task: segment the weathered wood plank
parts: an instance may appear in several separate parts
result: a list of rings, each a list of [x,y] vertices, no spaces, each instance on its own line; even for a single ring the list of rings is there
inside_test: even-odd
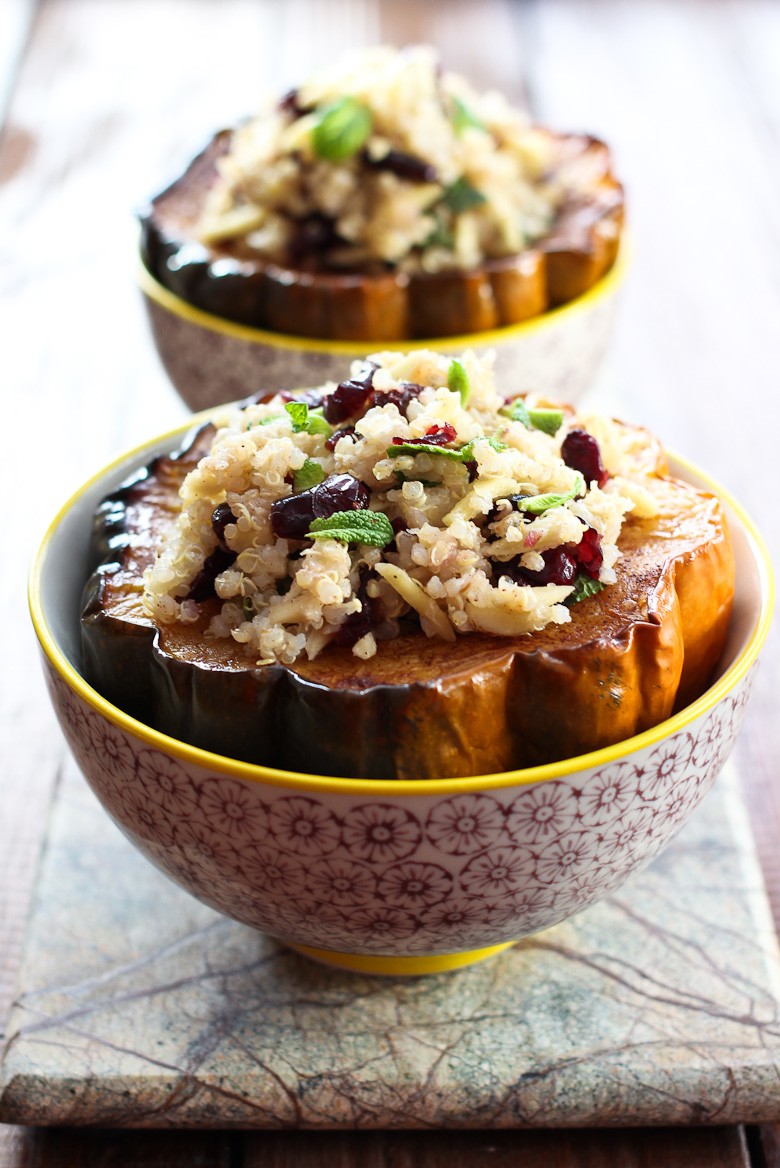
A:
[[[247,1136],[243,1168],[338,1168],[470,1168],[605,1168],[619,1164],[620,1168],[750,1168],[741,1131],[734,1129],[658,1129],[639,1133],[631,1131],[601,1132],[586,1131],[543,1133],[524,1132],[392,1133],[345,1135],[326,1133],[314,1137],[300,1133],[276,1133]]]

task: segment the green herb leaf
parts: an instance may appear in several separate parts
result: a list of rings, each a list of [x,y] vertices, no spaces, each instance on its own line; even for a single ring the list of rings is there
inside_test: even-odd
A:
[[[382,548],[394,539],[394,532],[390,521],[385,514],[366,509],[360,510],[337,512],[330,516],[313,520],[308,531],[309,537],[316,539],[330,538],[346,543],[358,543]]]
[[[394,458],[404,455],[432,454],[447,458],[454,461],[463,462],[460,449],[454,449],[428,444],[405,442],[387,448],[387,457]]]
[[[514,421],[520,422],[528,429],[538,429],[552,436],[556,433],[563,421],[563,411],[555,408],[528,408],[522,397],[518,397],[506,407],[502,408],[500,412]]]
[[[493,437],[482,436],[471,440],[457,449],[443,447],[432,444],[406,442],[391,446],[387,450],[387,456],[393,458],[403,455],[415,455],[423,453],[437,455],[464,463],[473,461],[475,457],[475,446],[480,443],[486,443],[495,451],[500,452],[507,449],[507,445],[498,439]]]
[[[291,418],[293,433],[306,432],[310,434],[317,434],[329,437],[333,432],[332,428],[323,416],[321,407],[311,410],[306,402],[293,401],[286,404],[285,409]]]
[[[309,412],[308,433],[315,435],[321,435],[325,437],[330,437],[333,433],[333,428],[324,417],[321,408],[318,408]]]
[[[430,234],[423,243],[423,248],[434,247],[440,247],[452,250],[455,242],[452,232],[439,216],[435,215],[435,225]]]
[[[503,408],[500,412],[514,421],[522,423],[526,428],[531,429],[531,424],[530,415],[523,399],[519,396],[508,406]]]
[[[454,213],[459,214],[486,203],[486,197],[463,176],[446,188],[442,198],[443,203]]]
[[[461,461],[465,462],[475,461],[475,449],[478,444],[485,443],[498,453],[507,449],[507,445],[498,439],[493,437],[484,436],[473,439],[460,448]]]
[[[450,364],[448,369],[447,382],[449,390],[459,394],[464,407],[470,396],[471,389],[469,379],[464,367],[458,360],[453,359]]]
[[[607,586],[600,581],[595,579],[584,573],[580,573],[575,579],[573,587],[574,591],[565,599],[565,604],[571,605],[596,594]]]
[[[565,493],[551,493],[526,497],[519,500],[517,504],[518,510],[533,514],[540,514],[553,507],[560,506],[585,491],[585,482],[581,473],[577,472],[577,480],[573,488]]]
[[[542,431],[551,436],[555,435],[563,422],[563,410],[552,408],[539,408],[527,410],[530,421],[532,427]]]
[[[325,476],[324,470],[320,463],[307,457],[301,468],[294,472],[293,481],[294,492],[298,492],[306,490],[318,484],[324,480]]]
[[[372,128],[372,117],[369,108],[352,97],[344,97],[321,108],[319,112],[319,118],[312,131],[312,144],[315,151],[321,158],[334,162],[342,161],[353,156],[363,146],[370,136]]]
[[[456,95],[451,98],[452,106],[452,123],[456,134],[460,136],[466,128],[472,127],[485,131],[486,128],[483,122],[475,116],[465,103]]]
[[[293,433],[308,432],[308,424],[309,408],[307,403],[294,401],[286,404],[285,409],[291,420]]]

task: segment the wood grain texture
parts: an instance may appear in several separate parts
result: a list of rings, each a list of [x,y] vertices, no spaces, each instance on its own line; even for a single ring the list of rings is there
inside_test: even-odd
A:
[[[584,127],[611,139],[629,192],[636,259],[600,397],[708,467],[736,492],[760,524],[778,562],[780,523],[772,487],[777,445],[777,371],[780,367],[780,208],[776,196],[780,174],[780,8],[770,0],[550,0],[513,3],[496,0],[224,0],[218,7],[205,0],[51,0],[41,3],[19,71],[16,66],[34,0],[4,0],[0,17],[0,83],[10,100],[0,103],[0,307],[3,335],[1,393],[14,419],[0,466],[3,500],[24,499],[23,507],[5,505],[0,591],[7,631],[0,695],[4,766],[0,787],[0,1018],[10,1002],[49,796],[62,762],[63,748],[45,697],[24,600],[26,566],[46,521],[66,494],[114,453],[159,430],[185,415],[152,354],[133,284],[133,206],[177,169],[213,128],[253,109],[262,91],[281,88],[345,44],[426,39],[440,43],[448,63],[529,102],[541,118],[568,128]],[[780,737],[776,706],[780,667],[777,627],[766,653],[739,751],[776,920],[780,918],[780,787],[774,780]],[[0,1133],[0,1164],[110,1163],[111,1145],[77,1133],[40,1139],[7,1130]],[[735,1147],[707,1136],[685,1163],[743,1163],[714,1157]],[[20,422],[34,427],[45,475],[33,469]],[[67,1160],[69,1142],[83,1158]]]

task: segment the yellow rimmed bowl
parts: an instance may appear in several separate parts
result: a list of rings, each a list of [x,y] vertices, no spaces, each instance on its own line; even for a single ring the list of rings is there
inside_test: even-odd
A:
[[[611,269],[581,296],[522,322],[483,332],[440,338],[394,341],[333,341],[285,334],[239,324],[197,308],[167,288],[140,261],[138,277],[158,355],[175,389],[190,408],[196,411],[256,394],[345,379],[352,361],[377,351],[427,349],[458,355],[468,348],[478,353],[494,352],[497,383],[509,389],[542,389],[553,398],[576,403],[592,383],[606,351],[612,331],[620,289],[628,261],[625,243]]]
[[[180,444],[184,429],[147,443],[95,475],[65,504],[51,524],[31,569],[30,604],[50,694],[65,737],[96,796],[125,834],[148,859],[189,892],[226,915],[261,930],[320,961],[365,972],[414,975],[455,968],[490,956],[523,936],[555,924],[611,893],[666,845],[707,792],[733,746],[750,696],[754,667],[767,634],[773,606],[772,571],[765,546],[748,518],[729,496],[690,465],[673,459],[674,473],[721,496],[730,522],[736,554],[736,597],[728,642],[717,678],[699,699],[655,728],[597,752],[529,770],[437,781],[369,781],[280,771],[210,754],[137,722],[92,689],[81,674],[79,618],[81,591],[89,571],[88,550],[93,512],[101,499],[133,471]]]

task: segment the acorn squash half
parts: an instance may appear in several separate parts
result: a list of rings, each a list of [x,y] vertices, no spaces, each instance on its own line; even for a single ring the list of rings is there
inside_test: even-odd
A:
[[[547,177],[559,183],[565,193],[549,233],[519,255],[486,261],[478,268],[417,274],[374,265],[372,270],[340,272],[309,261],[305,267],[267,262],[240,240],[204,245],[196,232],[206,198],[217,177],[217,160],[230,151],[234,130],[220,130],[180,177],[154,198],[140,214],[143,263],[159,282],[193,306],[230,321],[282,333],[329,340],[388,341],[478,333],[523,321],[581,295],[612,267],[618,252],[624,212],[623,188],[613,174],[610,150],[604,142],[586,135],[562,135],[547,131],[554,159]]]
[[[717,498],[660,472],[647,481],[660,509],[653,519],[626,519],[619,542],[618,582],[572,606],[570,622],[517,638],[470,634],[446,643],[414,631],[380,645],[377,655],[362,662],[347,649],[330,646],[312,661],[254,667],[233,643],[203,637],[214,602],[205,602],[199,622],[155,628],[142,609],[142,575],[164,530],[177,512],[179,483],[210,446],[213,429],[207,425],[173,455],[160,457],[103,501],[95,519],[91,576],[86,586],[82,620],[83,672],[88,681],[121,709],[175,738],[227,756],[286,769],[345,777],[424,779],[484,774],[550,762],[615,743],[656,724],[704,691],[725,642],[734,586],[734,567],[728,531]]]

